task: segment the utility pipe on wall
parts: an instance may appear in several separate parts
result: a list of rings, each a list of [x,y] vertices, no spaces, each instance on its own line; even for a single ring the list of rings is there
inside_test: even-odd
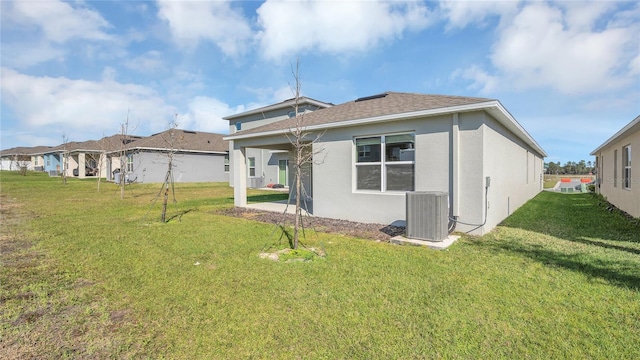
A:
[[[452,120],[452,191],[452,216],[456,219],[459,215],[459,146],[459,122],[458,113],[454,113]]]

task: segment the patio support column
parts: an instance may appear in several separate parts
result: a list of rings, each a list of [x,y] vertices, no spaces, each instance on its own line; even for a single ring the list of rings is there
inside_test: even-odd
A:
[[[85,153],[82,152],[78,154],[78,178],[85,178],[86,174],[85,173],[85,161],[86,163]]]
[[[245,207],[247,204],[247,177],[246,152],[246,148],[239,146],[234,142],[233,156],[232,156],[234,176],[233,174],[234,192],[234,205],[237,207]]]

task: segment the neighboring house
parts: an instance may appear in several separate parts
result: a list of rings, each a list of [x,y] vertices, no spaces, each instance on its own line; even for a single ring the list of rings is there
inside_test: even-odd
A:
[[[0,151],[0,170],[10,170],[14,171],[19,170],[23,167],[31,171],[44,171],[44,160],[41,152],[47,151],[51,147],[41,146],[35,147],[17,147]]]
[[[640,116],[638,116],[601,145],[591,152],[591,155],[596,157],[597,178],[596,187],[596,192],[603,195],[610,203],[634,217],[640,218]]]
[[[213,133],[192,131],[177,129],[172,129],[128,143],[122,150],[114,149],[108,153],[106,164],[110,181],[116,178],[115,172],[125,172],[127,181],[135,182],[156,183],[164,182],[168,172],[169,154],[173,153],[172,168],[173,182],[228,182],[228,142],[224,141],[222,135]]]
[[[246,183],[248,187],[259,188],[272,184],[289,185],[290,181],[288,161],[289,157],[288,151],[277,148],[273,149],[265,148],[247,148],[245,155],[247,159],[247,179]],[[295,99],[289,99],[276,104],[225,117],[223,118],[229,121],[229,133],[233,134],[240,131],[251,129],[282,120],[291,118],[295,116]],[[298,114],[304,114],[333,106],[333,104],[323,102],[306,97],[299,97],[298,102]],[[230,152],[230,185],[233,186],[233,154]],[[229,149],[233,149],[233,141],[229,141]]]
[[[320,139],[313,145],[313,152],[320,152],[310,167],[309,184],[304,187],[313,200],[313,215],[369,223],[388,224],[406,220],[406,193],[416,191],[443,191],[448,193],[450,217],[457,220],[456,230],[479,235],[488,232],[515,210],[542,190],[543,159],[547,154],[502,105],[498,100],[479,98],[387,92],[304,114],[303,123],[311,138],[321,133]],[[246,192],[249,148],[291,151],[291,144],[286,136],[295,125],[295,119],[291,118],[236,132],[224,138],[233,142],[232,157],[235,206],[247,205]]]

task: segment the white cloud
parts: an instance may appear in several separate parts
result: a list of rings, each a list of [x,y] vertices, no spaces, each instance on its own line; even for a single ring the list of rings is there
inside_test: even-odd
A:
[[[279,59],[286,55],[291,57],[301,51],[318,51],[330,53],[346,53],[370,49],[379,43],[401,37],[405,31],[423,29],[431,23],[430,13],[424,4],[412,1],[404,2],[360,1],[339,2],[327,1],[308,1],[284,2],[267,0],[258,10],[258,23],[262,30],[257,34],[264,57],[268,59]]]
[[[143,73],[155,73],[161,70],[165,69],[162,58],[162,53],[158,51],[152,50],[124,62],[124,66],[132,70]]]
[[[491,93],[497,90],[499,86],[500,80],[498,77],[491,75],[476,65],[473,65],[465,69],[459,69],[454,72],[452,76],[454,78],[463,78],[472,81],[472,84],[467,88],[479,91],[480,93],[487,94]]]
[[[23,43],[2,43],[2,65],[13,68],[21,69],[25,69],[41,63],[53,60],[65,61],[66,51],[60,48],[52,47],[50,43],[46,42],[40,42],[38,43],[31,43],[27,44]]]
[[[233,9],[228,1],[184,1],[158,0],[158,17],[168,23],[175,42],[181,47],[194,47],[201,41],[212,41],[227,55],[236,55],[243,52],[247,42],[251,36],[251,29],[247,21],[239,10]]]
[[[81,3],[76,2],[76,7],[72,7],[69,3],[55,0],[49,0],[47,1],[15,1],[4,11],[8,10],[6,19],[11,19],[11,23],[16,23],[22,26],[34,25],[40,29],[47,40],[59,43],[63,43],[73,39],[106,40],[111,38],[103,29],[110,27],[109,23],[97,12],[80,6]],[[4,14],[2,19],[5,20]]]
[[[226,134],[229,132],[229,121],[221,119],[225,116],[245,111],[244,105],[233,108],[227,104],[217,99],[203,96],[198,96],[189,101],[188,106],[188,113],[178,116],[179,127],[185,129]]]
[[[488,18],[497,17],[501,19],[508,18],[517,12],[520,1],[515,0],[497,1],[469,1],[445,0],[440,2],[440,6],[447,21],[447,28],[451,29],[460,28],[464,28],[468,26],[473,25],[480,27],[486,27]]]
[[[619,73],[618,69],[630,60],[625,52],[626,45],[633,41],[637,41],[637,33],[630,28],[608,28],[601,31],[593,30],[596,21],[606,8],[596,3],[590,11],[586,10],[592,5],[584,4],[577,8],[571,7],[566,9],[566,14],[560,9],[541,3],[537,3],[525,7],[502,33],[495,46],[491,57],[495,66],[514,80],[517,87],[523,89],[542,86],[550,86],[563,93],[574,94],[618,88],[627,82],[624,75]]]
[[[615,9],[616,3],[606,2],[557,3],[535,2],[522,7],[513,18],[503,22],[498,31],[497,39],[492,48],[490,58],[492,66],[496,70],[495,75],[475,67],[460,71],[474,81],[474,86],[493,91],[499,87],[521,90],[536,88],[550,87],[563,94],[586,94],[624,88],[637,81],[637,55],[640,51],[637,35],[640,30],[638,24],[619,20]]]
[[[117,132],[121,123],[125,120],[129,110],[131,123],[139,123],[143,126],[153,126],[157,121],[165,119],[176,111],[165,103],[153,90],[139,85],[119,83],[109,79],[111,70],[105,69],[105,79],[98,82],[71,79],[63,77],[41,77],[22,74],[12,69],[2,68],[2,105],[11,109],[21,121],[21,127],[47,132],[63,130],[70,134],[79,133],[92,133],[96,139],[104,133],[111,134]]]

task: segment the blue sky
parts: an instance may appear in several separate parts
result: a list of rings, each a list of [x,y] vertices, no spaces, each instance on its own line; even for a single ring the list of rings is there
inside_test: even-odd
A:
[[[6,1],[1,1],[1,148],[60,144],[65,133],[71,141],[91,140],[118,133],[128,115],[131,132],[142,136],[166,130],[174,116],[182,129],[227,133],[228,125],[221,117],[291,98],[291,63],[300,60],[303,95],[335,104],[386,91],[473,96],[498,99],[550,155],[545,161],[568,161],[591,160],[589,153],[640,113],[640,4],[636,1],[409,1],[405,2],[347,1],[232,2],[222,1]]]

